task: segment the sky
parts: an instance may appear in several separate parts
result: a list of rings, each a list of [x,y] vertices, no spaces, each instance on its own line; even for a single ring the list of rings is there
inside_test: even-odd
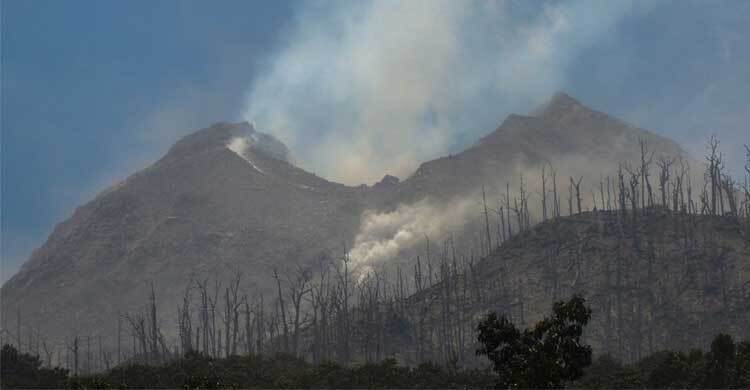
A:
[[[6,281],[62,220],[102,190],[158,159],[178,138],[218,121],[253,121],[260,130],[273,134],[290,146],[296,164],[327,178],[348,184],[371,183],[389,172],[405,178],[420,162],[462,149],[498,126],[508,113],[527,113],[561,89],[590,106],[679,141],[687,150],[699,155],[709,134],[718,134],[730,168],[739,173],[743,158],[742,144],[750,141],[750,2],[744,1],[441,1],[343,1],[203,2],[183,0],[88,1],[4,0],[0,4],[1,31],[0,62],[0,255],[0,281]]]

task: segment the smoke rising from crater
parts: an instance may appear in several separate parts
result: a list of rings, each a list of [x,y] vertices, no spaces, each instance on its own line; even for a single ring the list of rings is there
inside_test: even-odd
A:
[[[510,112],[525,112],[564,86],[566,67],[577,54],[616,28],[619,21],[636,7],[626,2],[575,1],[540,3],[430,0],[319,3],[307,3],[302,6],[289,30],[287,44],[253,83],[247,97],[245,119],[257,121],[259,130],[271,133],[289,145],[301,166],[331,179],[349,184],[373,183],[387,172],[403,177],[413,172],[418,163],[463,146],[491,130]]]

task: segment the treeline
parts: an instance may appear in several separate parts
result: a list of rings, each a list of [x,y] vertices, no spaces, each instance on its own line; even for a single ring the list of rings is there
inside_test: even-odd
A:
[[[582,177],[559,180],[555,167],[547,163],[540,168],[540,192],[532,191],[522,176],[517,192],[508,183],[493,209],[484,190],[480,202],[481,228],[470,233],[469,250],[462,250],[452,236],[436,243],[425,236],[424,249],[409,265],[382,267],[359,274],[351,269],[351,260],[345,250],[340,256],[322,256],[317,265],[287,269],[271,269],[276,291],[249,293],[243,286],[243,273],[233,269],[231,279],[193,277],[183,291],[178,307],[159,307],[153,284],[142,310],[118,315],[115,334],[88,336],[75,335],[56,343],[47,342],[34,326],[22,327],[20,308],[14,330],[4,326],[2,336],[20,350],[40,357],[45,366],[63,366],[75,375],[106,371],[125,362],[158,365],[192,354],[218,360],[236,355],[257,356],[288,356],[307,360],[314,366],[325,362],[374,364],[391,357],[408,367],[431,361],[451,369],[477,366],[474,348],[476,319],[489,308],[505,314],[516,324],[528,322],[530,287],[509,269],[504,269],[498,280],[487,280],[481,260],[519,233],[529,231],[533,221],[553,219],[590,210],[599,212],[604,225],[611,223],[621,238],[612,264],[606,262],[606,288],[616,292],[607,298],[594,297],[595,310],[606,314],[605,323],[606,351],[635,362],[659,346],[643,328],[658,326],[655,310],[668,304],[652,295],[654,286],[665,288],[656,267],[663,258],[651,238],[639,231],[645,220],[665,212],[687,219],[679,245],[679,256],[697,264],[689,266],[690,272],[703,272],[703,280],[713,280],[712,271],[699,263],[702,259],[715,265],[725,279],[729,274],[717,237],[704,237],[692,228],[691,218],[699,215],[718,216],[745,224],[750,223],[750,147],[744,180],[738,181],[729,176],[715,136],[708,143],[703,183],[695,183],[687,160],[656,155],[644,141],[639,142],[641,157],[637,163],[622,163],[614,176],[603,176],[599,182],[582,189]],[[590,236],[581,236],[564,246],[562,241],[546,258],[541,288],[555,300],[562,293],[563,267],[555,260],[568,254],[575,257],[576,280],[585,279],[584,248]],[[733,291],[721,291],[727,310],[733,303]],[[695,279],[694,275],[685,275],[684,281]],[[625,324],[635,325],[630,334]],[[627,263],[628,255],[638,260]]]
[[[440,365],[428,362],[414,367],[401,366],[393,359],[350,366],[327,362],[314,365],[302,359],[283,354],[271,356],[250,355],[215,358],[196,352],[189,353],[182,357],[158,364],[127,363],[98,374],[74,376],[68,370],[59,368],[51,369],[42,368],[39,359],[31,355],[18,353],[11,345],[5,345],[2,351],[2,388],[68,388],[73,389],[116,388],[142,389],[165,388],[206,389],[247,388],[451,388],[464,387],[483,388],[492,387],[497,379],[490,370],[449,370]]]
[[[573,387],[605,389],[670,388],[681,388],[698,389],[703,388],[742,389],[750,388],[750,341],[735,342],[730,335],[719,334],[714,339],[708,352],[696,349],[685,352],[663,351],[652,354],[631,365],[625,365],[608,355],[601,356],[594,361],[580,380],[574,383]]]
[[[568,332],[561,336],[557,334],[555,322],[540,322],[534,330],[528,330],[522,334],[504,331],[513,326],[489,316],[480,326],[480,334],[485,334],[479,353],[493,352],[499,374],[488,369],[452,369],[430,362],[411,367],[401,366],[393,359],[347,366],[331,362],[312,364],[302,359],[283,354],[272,356],[247,355],[216,358],[194,352],[173,360],[158,364],[126,363],[98,374],[75,376],[63,368],[44,369],[38,357],[18,352],[9,344],[2,347],[2,388],[136,389],[157,388],[212,389],[230,388],[491,388],[501,384],[505,388],[559,388],[566,387],[588,389],[626,388],[630,389],[661,388],[750,388],[750,341],[735,342],[730,335],[718,334],[707,352],[695,349],[687,352],[662,351],[649,355],[633,364],[625,365],[608,355],[599,356],[596,360],[576,358],[587,347],[579,344],[580,328],[573,336]],[[487,338],[487,329],[494,326],[504,343],[494,343]],[[551,365],[559,365],[558,370],[571,366],[584,370],[572,375],[551,369]],[[556,375],[561,379],[574,376],[577,380],[548,381]],[[564,348],[580,351],[571,356]],[[523,356],[537,358],[530,360],[514,360]],[[533,344],[524,339],[537,337]],[[577,316],[568,306],[569,316]],[[510,350],[504,353],[500,345]],[[555,337],[563,337],[558,341],[552,341]],[[540,348],[530,348],[538,343]],[[548,329],[540,332],[539,327]]]

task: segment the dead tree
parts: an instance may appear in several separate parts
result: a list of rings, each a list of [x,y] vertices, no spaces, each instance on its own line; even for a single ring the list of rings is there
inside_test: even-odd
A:
[[[86,335],[86,357],[85,372],[86,374],[90,374],[92,372],[91,367],[91,350],[90,335]]]
[[[523,178],[523,173],[520,176],[520,190],[519,188],[520,196],[521,226],[523,226],[522,230],[526,231],[529,227],[530,223],[528,208],[528,199],[529,195],[526,190]]]
[[[117,326],[117,365],[119,366],[121,363],[121,328],[122,316],[119,310],[118,309],[117,316],[117,321],[118,319]]]
[[[506,229],[505,228],[505,219],[503,207],[500,201],[500,205],[497,211],[498,217],[498,241],[499,239],[498,248],[500,245],[500,243],[505,242],[506,238],[505,233]]]
[[[489,221],[489,217],[487,205],[486,200],[485,188],[486,187],[482,186],[482,196],[483,206],[485,221],[486,234],[487,244],[487,254],[489,255],[492,251],[492,245],[490,229]]]
[[[210,353],[209,344],[209,339],[210,325],[208,303],[209,298],[208,287],[208,279],[205,279],[201,282],[200,280],[196,281],[196,286],[198,289],[200,296],[200,304],[199,327],[197,332],[196,344],[196,348],[203,351],[204,353],[209,354]],[[202,349],[201,346],[201,340],[202,342]]]
[[[349,309],[350,309],[350,301],[352,293],[352,285],[349,267],[350,258],[346,251],[342,259],[342,264],[336,267],[337,277],[337,285],[334,289],[335,292],[333,302],[334,309],[338,318],[337,321],[339,335],[337,353],[340,362],[349,362],[351,357],[351,321]]]
[[[671,173],[670,171],[671,167],[676,160],[672,158],[661,157],[657,162],[657,166],[659,167],[659,187],[661,195],[661,205],[666,208],[669,208],[668,196],[669,192],[669,185]],[[673,204],[673,211],[679,211],[675,207]]]
[[[542,189],[541,193],[542,215],[542,220],[545,221],[547,220],[547,198],[546,183],[547,179],[546,174],[546,164],[542,164],[541,179]]]
[[[574,177],[570,177],[571,195],[571,205],[570,207],[572,212],[572,195],[573,189],[575,192],[576,201],[577,207],[577,212],[580,214],[582,211],[581,200],[580,189],[580,185],[583,178],[583,176],[582,176],[576,181],[572,178]]]
[[[156,299],[153,282],[151,282],[150,304],[149,311],[150,316],[149,319],[149,339],[151,351],[150,352],[154,361],[160,361],[161,352],[160,354],[161,333],[158,325],[157,314]]]
[[[46,359],[45,360],[47,367],[52,367],[52,355],[53,355],[55,351],[53,345],[48,345],[44,339],[42,343],[43,350],[45,354]]]
[[[191,294],[193,281],[191,280],[186,287],[183,296],[182,306],[178,305],[177,309],[178,321],[178,333],[180,342],[180,346],[184,354],[193,351],[192,340],[193,342],[192,331]],[[118,363],[119,361],[119,351],[118,353]]]
[[[602,210],[606,210],[607,208],[604,195],[604,180],[602,175],[600,175],[600,194],[601,208]]]
[[[714,175],[716,182],[716,187],[717,195],[719,206],[719,215],[724,215],[725,211],[724,194],[723,196],[724,188],[722,183],[724,175],[724,163],[723,156],[720,152],[716,161],[715,168],[716,171]]]
[[[647,143],[644,139],[639,139],[639,143],[641,155],[641,164],[640,168],[641,180],[640,179],[641,186],[641,199],[644,212],[647,206],[646,200],[648,199],[648,207],[653,205],[653,200],[652,191],[649,179],[649,167],[653,160],[654,151],[649,152]],[[646,196],[648,192],[648,198]]]
[[[297,356],[300,336],[302,302],[305,295],[311,291],[308,285],[311,279],[311,273],[307,270],[298,265],[295,273],[294,278],[288,278],[288,289],[289,297],[292,303],[294,314],[292,348],[291,352],[293,356]]]
[[[718,148],[719,142],[715,135],[712,135],[709,140],[707,145],[708,155],[705,157],[708,162],[706,176],[710,187],[710,203],[709,203],[711,215],[716,215],[717,209],[717,190],[718,186],[717,169],[719,162]]]
[[[622,215],[623,219],[627,216],[627,206],[626,197],[628,196],[627,192],[627,188],[625,184],[625,176],[623,170],[625,169],[621,163],[618,168],[618,198],[619,208]]]
[[[239,270],[235,270],[233,279],[229,285],[225,288],[223,321],[224,325],[224,342],[225,356],[236,355],[237,338],[239,330],[239,313],[242,303],[239,298],[239,286],[242,278],[242,274]]]
[[[286,315],[286,306],[284,300],[284,296],[283,291],[281,285],[281,279],[279,276],[278,271],[274,266],[273,271],[273,276],[277,283],[278,293],[278,310],[282,324],[283,334],[282,338],[283,344],[283,352],[288,354],[289,350],[289,330]]]
[[[736,184],[733,178],[730,175],[726,174],[722,176],[721,183],[725,194],[727,198],[727,203],[729,210],[730,215],[734,217],[738,217],[738,209],[737,205],[736,196],[737,191]],[[722,205],[722,214],[724,213],[724,209]]]
[[[685,185],[686,194],[687,202],[683,202],[684,205],[686,203],[687,214],[695,214],[696,212],[695,205],[693,201],[692,188],[692,181],[690,171],[690,167],[689,162],[685,161],[684,159],[680,158],[681,168],[681,174],[685,173],[684,176],[687,181]]]
[[[21,311],[20,307],[21,306],[17,307],[16,320],[16,331],[17,345],[19,353],[23,352],[22,345],[21,321]]]
[[[512,236],[512,229],[510,221],[510,212],[511,208],[510,205],[509,188],[509,184],[510,183],[506,182],[506,193],[505,197],[506,203],[506,209],[508,212],[508,220],[507,218],[508,224],[507,223],[508,232],[507,239],[510,239]]]
[[[253,323],[251,320],[251,312],[249,300],[247,295],[244,295],[243,298],[245,322],[244,326],[245,330],[245,339],[244,337],[245,345],[245,351],[247,355],[251,355],[253,352],[253,344],[254,328]]]
[[[68,345],[69,352],[73,353],[74,368],[73,372],[74,376],[78,376],[79,372],[79,337],[76,335],[73,340],[73,341],[72,345]]]
[[[134,314],[126,314],[126,318],[130,325],[134,343],[134,358],[138,355],[138,351],[136,348],[136,344],[140,349],[140,355],[142,360],[148,363],[149,357],[149,353],[148,339],[146,325],[146,320],[141,312]]]
[[[325,258],[321,258],[319,275],[319,281],[311,287],[310,301],[313,312],[312,324],[313,330],[312,352],[313,362],[317,363],[329,359],[328,347],[329,307],[330,303],[329,301],[331,289],[329,283],[329,268]]]
[[[209,279],[207,278],[202,281],[196,280],[196,286],[200,295],[200,321],[199,332],[203,336],[197,336],[198,341],[202,341],[202,346],[203,352],[212,356],[218,357],[218,347],[216,321],[216,307],[220,285],[217,280],[214,284],[213,297],[209,291]],[[200,348],[200,343],[196,342],[196,348]]]
[[[553,217],[560,217],[560,203],[558,194],[557,189],[556,176],[557,172],[551,164],[549,164],[550,168],[553,188],[552,191],[553,213]]]
[[[255,313],[256,321],[255,321],[257,329],[256,336],[256,350],[259,355],[262,355],[264,350],[263,348],[263,344],[265,332],[264,306],[264,299],[263,294],[260,294],[260,302],[257,306],[257,312]]]

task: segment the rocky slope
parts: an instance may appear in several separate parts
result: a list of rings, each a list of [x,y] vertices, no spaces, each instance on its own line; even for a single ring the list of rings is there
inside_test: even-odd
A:
[[[108,334],[113,328],[117,311],[133,311],[144,303],[148,284],[153,280],[161,306],[170,314],[180,292],[191,276],[220,276],[240,270],[245,273],[249,291],[263,290],[272,266],[283,267],[294,262],[311,262],[322,251],[340,248],[341,242],[357,228],[363,198],[359,191],[321,179],[274,157],[250,140],[256,132],[246,124],[218,124],[187,137],[174,145],[166,155],[146,170],[135,174],[76,210],[69,219],[58,225],[45,244],[36,250],[20,272],[2,287],[4,318],[15,317],[16,309],[20,307],[23,325],[33,324],[45,335],[62,336]],[[248,137],[245,147],[229,147],[238,137]]]

